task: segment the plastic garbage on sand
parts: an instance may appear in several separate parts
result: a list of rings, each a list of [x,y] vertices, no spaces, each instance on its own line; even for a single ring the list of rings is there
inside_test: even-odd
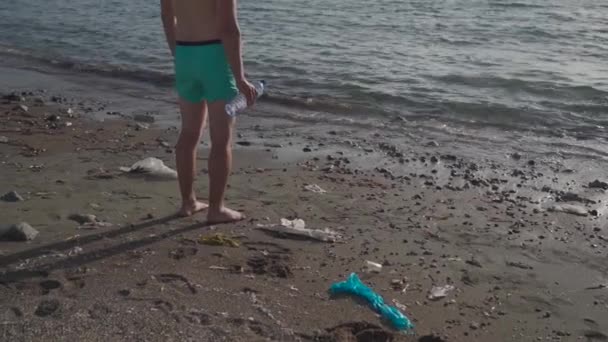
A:
[[[396,308],[385,304],[382,297],[364,284],[360,280],[356,273],[352,273],[346,281],[335,283],[331,286],[330,291],[331,294],[349,294],[357,296],[367,300],[374,310],[380,314],[384,318],[391,322],[392,326],[398,330],[409,330],[415,328],[408,318]]]
[[[240,243],[236,240],[218,233],[219,234],[215,234],[208,236],[201,236],[198,241],[202,244],[210,245],[215,246],[222,246],[235,247],[235,248],[240,246]]]
[[[162,160],[152,157],[148,157],[133,164],[130,168],[126,167],[121,167],[120,170],[124,172],[131,173],[139,173],[158,178],[163,179],[177,179],[177,172],[164,164]]]
[[[367,260],[366,260],[363,265],[363,270],[367,273],[379,273],[381,272],[383,267],[381,264]]]
[[[258,228],[274,232],[283,234],[300,236],[325,242],[335,242],[341,239],[341,236],[337,233],[327,228],[323,230],[317,229],[307,229],[306,226],[305,221],[301,219],[289,220],[282,217],[280,225],[258,225]]]
[[[322,194],[326,193],[328,192],[319,186],[320,185],[314,184],[304,185],[304,189],[311,192]]]
[[[451,285],[447,285],[443,286],[437,286],[432,288],[427,298],[430,300],[437,300],[443,298],[447,296],[449,292],[454,291],[455,287]]]

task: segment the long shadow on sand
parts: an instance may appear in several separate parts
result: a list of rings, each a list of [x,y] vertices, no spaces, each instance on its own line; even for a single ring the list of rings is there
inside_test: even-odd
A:
[[[5,282],[12,282],[34,277],[46,276],[51,271],[59,269],[76,267],[128,251],[139,248],[182,233],[208,226],[208,223],[197,223],[182,228],[170,231],[157,235],[147,237],[139,240],[131,241],[107,248],[86,253],[80,254],[76,256],[41,265],[28,269],[7,272],[0,275],[0,283]],[[77,246],[81,246],[104,239],[114,238],[118,236],[151,227],[159,224],[163,224],[178,218],[176,215],[172,215],[135,225],[131,225],[111,231],[90,235],[80,238],[68,241],[63,241],[12,254],[4,257],[0,259],[0,267],[5,267],[20,260],[37,257],[48,253],[49,250],[56,251],[68,250]]]

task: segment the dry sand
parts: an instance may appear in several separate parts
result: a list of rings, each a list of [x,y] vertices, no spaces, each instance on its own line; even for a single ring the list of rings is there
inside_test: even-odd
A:
[[[0,340],[5,341],[583,341],[608,341],[608,229],[605,224],[604,190],[585,186],[590,181],[556,164],[505,155],[503,160],[485,161],[464,155],[449,155],[449,149],[419,141],[396,144],[383,132],[357,130],[330,126],[310,128],[307,124],[276,120],[271,122],[242,117],[235,154],[236,165],[228,194],[229,204],[246,213],[250,219],[236,224],[208,226],[204,214],[182,219],[172,217],[179,203],[176,181],[123,174],[117,169],[153,155],[174,167],[173,145],[178,132],[174,129],[137,127],[137,122],[125,118],[100,122],[87,119],[82,106],[46,94],[26,93],[24,99],[2,100],[0,107],[0,154],[0,195],[15,190],[25,199],[18,202],[0,201],[0,224],[27,222],[41,233],[31,242],[0,241]],[[350,272],[356,272],[390,304],[399,303],[416,326],[413,334],[396,333],[367,306],[351,297],[331,298],[327,292],[332,283],[345,279]],[[260,224],[277,223],[282,218],[303,218],[309,228],[332,229],[345,236],[341,242],[327,243],[270,234],[256,227]],[[200,237],[220,233],[239,241],[240,247],[210,246],[199,243]],[[200,146],[198,191],[201,198],[206,198],[206,147]],[[69,218],[73,214],[89,214],[113,226],[83,227]],[[588,216],[546,210],[558,201],[583,207]],[[454,285],[455,289],[436,302],[427,298],[432,286]],[[362,271],[365,259],[383,264],[382,272],[370,275]],[[307,184],[316,184],[328,192],[321,194],[304,190]]]

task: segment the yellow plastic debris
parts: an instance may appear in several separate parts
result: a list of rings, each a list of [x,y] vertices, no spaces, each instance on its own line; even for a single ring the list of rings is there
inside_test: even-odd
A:
[[[207,245],[218,246],[239,247],[241,243],[231,237],[227,237],[220,233],[219,233],[208,236],[201,236],[199,239],[199,243]]]

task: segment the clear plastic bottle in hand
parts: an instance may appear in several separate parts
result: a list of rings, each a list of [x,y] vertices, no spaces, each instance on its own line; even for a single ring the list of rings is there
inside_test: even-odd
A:
[[[247,106],[247,101],[245,97],[241,92],[232,100],[226,104],[225,109],[226,112],[229,116],[234,117],[240,111],[244,110]],[[254,84],[257,94],[258,99],[263,93],[266,85],[265,81],[259,81]]]

